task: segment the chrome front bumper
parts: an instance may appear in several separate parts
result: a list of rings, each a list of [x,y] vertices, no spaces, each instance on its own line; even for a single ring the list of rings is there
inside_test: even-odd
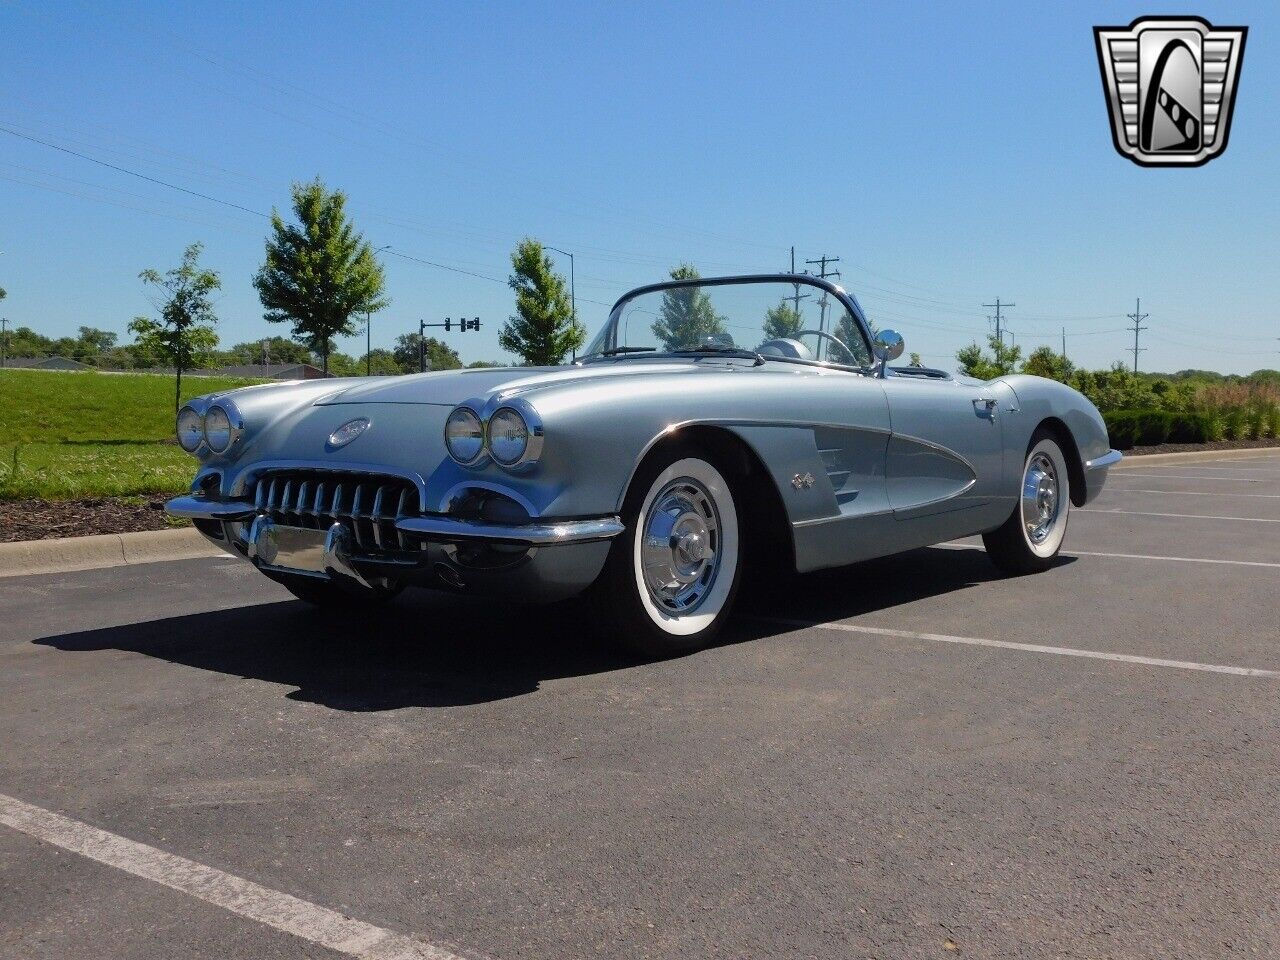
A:
[[[167,502],[168,515],[193,520],[203,536],[228,553],[248,561],[268,577],[299,576],[322,577],[356,593],[391,582],[541,602],[565,599],[583,591],[598,577],[608,555],[611,540],[625,528],[617,516],[507,524],[440,515],[398,517],[394,522],[403,542],[379,545],[357,537],[346,523],[321,524],[319,528],[296,529],[245,500],[218,501],[192,493]]]
[[[418,516],[396,520],[396,528],[424,541],[450,543],[484,541],[506,544],[526,544],[532,546],[554,546],[597,542],[611,539],[623,531],[624,527],[618,516],[612,516],[556,521],[543,521],[524,524],[504,524],[439,515]],[[251,520],[260,514],[254,504],[246,501],[216,501],[196,495],[186,495],[169,500],[164,508],[170,516],[194,520],[233,521]]]
[[[1092,502],[1102,491],[1109,469],[1119,463],[1123,458],[1122,452],[1112,449],[1105,454],[1091,460],[1085,461],[1083,465],[1085,482],[1085,503]]]

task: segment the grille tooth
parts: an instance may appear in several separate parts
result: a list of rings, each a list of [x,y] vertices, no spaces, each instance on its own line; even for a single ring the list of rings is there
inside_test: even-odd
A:
[[[361,516],[360,509],[362,504],[363,484],[358,482],[355,486],[355,491],[351,508],[352,528],[355,540],[358,547],[364,546],[361,528]]]
[[[408,496],[408,487],[402,487],[399,499],[397,506],[395,520],[397,521],[405,516],[405,510],[406,500]],[[397,544],[400,549],[405,549],[405,539],[404,532],[396,528]]]
[[[371,513],[372,519],[371,524],[374,543],[381,550],[384,546],[382,524],[382,510],[385,491],[385,486],[379,485],[376,490]]]
[[[343,524],[349,530],[355,549],[366,552],[405,550],[414,547],[394,525],[398,519],[418,515],[420,498],[416,485],[399,477],[344,473],[340,471],[316,471],[295,470],[264,474],[257,481],[251,494],[256,510],[283,524],[323,529],[335,523]]]

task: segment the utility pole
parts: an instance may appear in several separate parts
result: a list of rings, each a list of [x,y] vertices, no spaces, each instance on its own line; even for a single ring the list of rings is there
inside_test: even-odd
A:
[[[809,265],[820,265],[820,270],[817,276],[823,279],[834,277],[839,278],[842,274],[837,270],[827,271],[827,263],[838,263],[841,258],[824,255],[818,259],[804,261]],[[820,300],[820,313],[819,332],[825,333],[825,320],[828,304],[828,294],[824,291]],[[823,338],[819,338],[816,354],[816,359],[822,359]]]
[[[1006,309],[1017,305],[1013,303],[1004,303],[997,297],[995,303],[990,303],[982,304],[983,307],[996,309],[994,318],[996,326],[996,335],[998,344],[1003,348],[1002,309]]]
[[[6,360],[7,332],[6,328],[7,322],[7,318],[0,317],[0,368],[4,368]]]
[[[1142,321],[1146,319],[1150,315],[1141,313],[1140,306],[1140,298],[1136,298],[1136,302],[1135,313],[1127,315],[1128,319],[1132,320],[1134,325],[1131,329],[1134,335],[1134,344],[1132,351],[1134,359],[1133,364],[1133,371],[1136,375],[1138,371],[1138,354],[1146,349],[1139,346],[1139,338],[1140,332],[1149,328],[1141,325]]]
[[[793,302],[793,310],[797,317],[799,316],[800,300],[809,298],[810,294],[807,293],[802,295],[799,293],[800,283],[793,283],[794,291],[793,297],[784,299]],[[790,273],[794,275],[796,273],[795,262],[795,250],[794,245],[790,248]]]

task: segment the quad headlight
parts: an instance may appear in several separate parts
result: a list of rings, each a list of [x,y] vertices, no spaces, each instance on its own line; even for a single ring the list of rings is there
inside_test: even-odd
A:
[[[204,421],[201,415],[193,408],[189,406],[184,406],[177,415],[176,430],[178,441],[183,450],[189,453],[194,453],[204,440]]]
[[[212,452],[219,454],[223,453],[230,447],[233,436],[233,426],[230,416],[223,407],[216,405],[207,410],[204,420],[204,435],[205,441]]]
[[[467,465],[475,463],[483,454],[485,445],[484,426],[478,415],[468,407],[459,407],[452,411],[446,422],[444,431],[446,447],[451,457],[460,464]]]
[[[544,439],[542,423],[537,413],[527,402],[516,397],[489,414],[482,416],[475,409],[484,409],[484,404],[468,403],[455,408],[447,419],[444,432],[447,450],[454,460],[464,466],[478,466],[485,462],[485,455],[502,468],[514,471],[526,469],[539,460]]]
[[[523,459],[528,449],[530,436],[529,426],[519,412],[509,407],[502,407],[490,417],[488,429],[490,454],[501,466],[513,466]]]

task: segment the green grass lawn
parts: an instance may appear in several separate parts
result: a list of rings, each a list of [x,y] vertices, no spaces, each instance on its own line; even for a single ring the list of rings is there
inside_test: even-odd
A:
[[[60,499],[94,496],[179,492],[186,490],[197,464],[173,442],[174,381],[169,377],[141,374],[69,373],[0,369],[0,500],[33,498]],[[183,399],[261,381],[203,377],[183,379]]]

